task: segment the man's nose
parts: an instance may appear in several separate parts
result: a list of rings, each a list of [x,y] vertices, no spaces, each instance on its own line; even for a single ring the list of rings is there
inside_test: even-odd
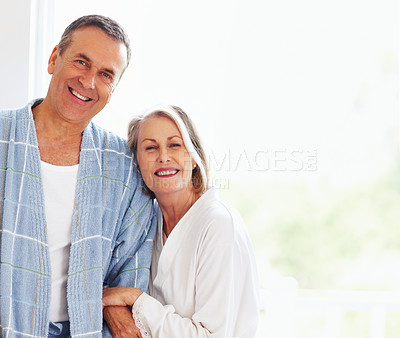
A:
[[[91,89],[93,89],[95,86],[96,72],[91,70],[87,70],[84,74],[82,74],[79,80],[84,88]]]

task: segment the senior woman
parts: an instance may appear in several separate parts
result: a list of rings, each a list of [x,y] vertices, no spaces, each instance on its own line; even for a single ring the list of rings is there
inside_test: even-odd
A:
[[[128,142],[130,149],[136,156],[138,164],[149,194],[156,198],[159,208],[157,233],[154,244],[148,294],[138,289],[127,287],[105,288],[103,294],[103,305],[131,305],[133,317],[143,337],[255,337],[258,320],[258,285],[256,268],[253,250],[242,220],[237,212],[226,205],[218,199],[214,188],[207,189],[207,165],[206,156],[196,131],[191,121],[184,111],[174,106],[158,106],[142,116],[134,118],[130,123]]]

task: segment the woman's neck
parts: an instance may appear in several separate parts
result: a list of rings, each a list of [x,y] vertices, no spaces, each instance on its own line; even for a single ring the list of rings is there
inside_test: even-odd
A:
[[[187,191],[172,193],[174,194],[167,194],[160,196],[156,196],[159,205],[163,215],[164,221],[164,231],[167,237],[168,237],[171,232],[179,221],[199,198],[202,194],[196,193],[192,190],[187,190]]]

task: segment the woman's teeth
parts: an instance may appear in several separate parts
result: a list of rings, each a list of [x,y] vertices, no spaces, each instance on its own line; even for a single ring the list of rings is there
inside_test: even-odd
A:
[[[166,171],[161,171],[154,173],[158,176],[163,176],[172,175],[178,172],[178,170],[164,170]]]

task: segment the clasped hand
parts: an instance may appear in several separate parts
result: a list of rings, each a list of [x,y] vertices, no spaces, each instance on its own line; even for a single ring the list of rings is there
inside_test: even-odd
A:
[[[140,330],[136,327],[130,308],[127,306],[133,306],[139,296],[143,293],[140,289],[129,287],[114,287],[110,288],[104,288],[102,301],[103,305],[103,315],[114,337],[128,338],[136,337],[141,338]]]

